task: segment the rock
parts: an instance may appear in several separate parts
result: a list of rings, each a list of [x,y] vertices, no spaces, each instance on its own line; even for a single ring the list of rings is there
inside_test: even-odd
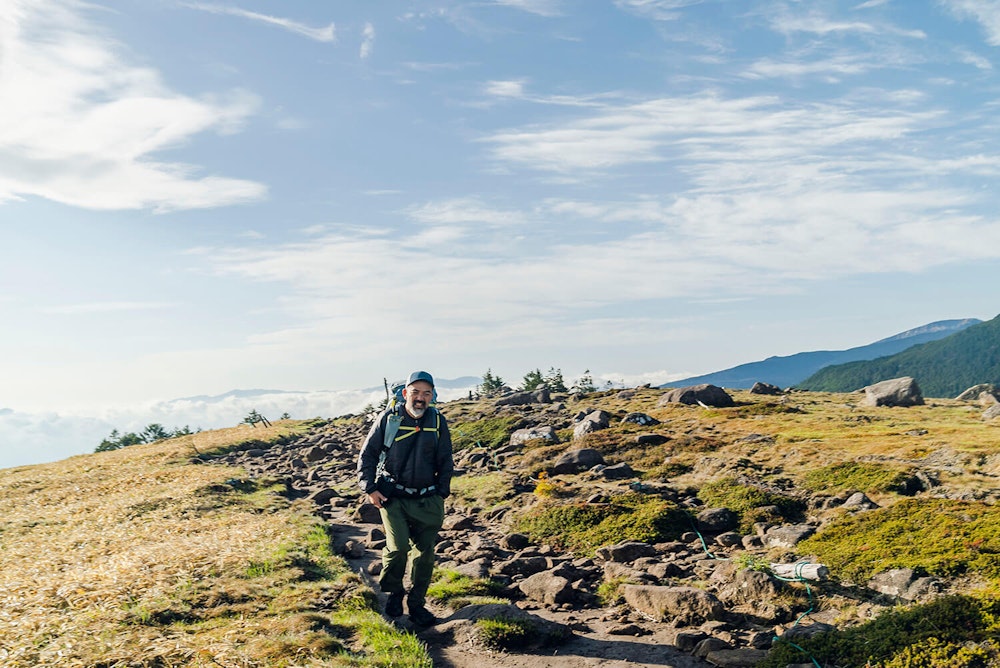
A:
[[[986,402],[995,403],[1000,399],[997,395],[998,390],[996,386],[990,383],[984,383],[975,385],[967,389],[957,396],[955,400],[964,401],[978,401],[982,402],[984,399],[983,394],[993,398],[993,402],[986,398]]]
[[[507,534],[500,539],[500,546],[508,550],[520,550],[530,546],[530,539],[526,535],[519,533],[510,533],[512,534]]]
[[[669,439],[665,436],[659,434],[649,433],[644,433],[636,435],[635,440],[636,443],[641,445],[645,444],[652,445],[659,445],[667,442]]]
[[[676,634],[673,642],[674,646],[678,649],[684,652],[693,652],[699,643],[706,639],[707,635],[703,632],[699,631],[681,631]]]
[[[847,499],[842,505],[843,508],[850,510],[870,510],[879,508],[880,506],[871,500],[862,492],[857,492],[848,497]]]
[[[455,637],[467,637],[475,644],[483,645],[482,627],[474,622],[481,619],[508,619],[519,623],[531,629],[525,649],[545,647],[557,645],[571,638],[574,633],[565,625],[547,620],[523,610],[512,604],[498,604],[478,604],[465,606],[456,611],[443,622],[420,633],[420,637],[443,644],[452,642]]]
[[[489,560],[485,558],[479,558],[467,563],[455,566],[450,569],[455,572],[476,579],[489,577],[490,564]]]
[[[496,572],[506,576],[525,575],[529,576],[543,571],[548,568],[548,563],[545,557],[541,556],[518,556],[511,559],[500,564],[495,567]]]
[[[310,494],[307,498],[308,498],[318,505],[327,505],[333,498],[338,496],[334,490],[327,488],[321,488]]]
[[[738,515],[732,510],[724,508],[711,508],[705,509],[699,512],[696,517],[698,529],[704,532],[728,531],[735,528],[738,525],[739,519]]]
[[[607,466],[600,470],[600,474],[605,478],[609,480],[619,480],[631,478],[636,476],[635,471],[630,467],[628,463],[623,462],[618,464]]]
[[[681,624],[696,624],[708,619],[721,619],[725,612],[722,603],[711,593],[692,587],[678,587],[647,585],[633,585],[627,584],[622,587],[622,593],[625,600],[631,607],[658,620],[673,620]]]
[[[991,420],[995,419],[1000,416],[1000,404],[995,404],[986,410],[982,415],[982,420]]]
[[[568,474],[577,473],[591,468],[596,465],[601,465],[606,463],[600,452],[594,449],[588,448],[581,448],[563,453],[556,462],[551,471],[554,474]]]
[[[792,548],[799,542],[812,535],[816,531],[815,527],[805,524],[799,524],[795,525],[787,525],[775,526],[768,529],[762,537],[763,543],[769,547],[777,547]]]
[[[310,448],[304,453],[302,457],[305,462],[313,462],[320,461],[326,458],[328,454],[323,447],[315,446]]]
[[[699,658],[706,658],[710,653],[724,650],[731,649],[731,646],[720,638],[708,637],[698,643],[692,652],[692,655]]]
[[[363,524],[382,524],[381,515],[378,508],[376,508],[373,504],[365,502],[355,512],[352,517],[356,521]]]
[[[755,649],[744,648],[740,649],[721,649],[708,652],[704,657],[706,661],[720,668],[751,668],[767,658],[768,654],[768,650],[762,649]]]
[[[550,426],[539,426],[515,430],[510,437],[509,444],[513,446],[518,446],[530,441],[537,440],[543,440],[552,443],[558,443],[559,441],[554,428]]]
[[[626,541],[614,545],[601,547],[596,551],[596,555],[606,561],[621,563],[629,563],[644,557],[651,557],[657,554],[655,547],[647,543],[635,541]]]
[[[742,544],[742,536],[738,533],[734,531],[728,531],[720,534],[715,538],[715,543],[723,547],[734,547]]]
[[[518,583],[518,588],[530,599],[549,604],[558,604],[572,602],[575,597],[575,592],[570,581],[563,577],[554,575],[548,572],[541,572],[530,576]]]
[[[761,382],[755,382],[750,391],[751,394],[768,395],[779,395],[783,394],[781,388],[772,384]]]
[[[925,404],[921,391],[915,380],[911,377],[902,377],[876,383],[864,388],[865,398],[858,403],[862,406],[873,406],[902,407]]]
[[[884,594],[908,601],[915,601],[929,596],[940,591],[940,582],[930,577],[919,577],[912,569],[906,568],[892,569],[875,575],[868,583],[869,588]]]
[[[660,425],[660,421],[644,413],[638,412],[634,412],[626,415],[621,421],[623,423],[632,423],[644,426]]]
[[[702,404],[713,407],[733,407],[735,403],[730,395],[721,388],[710,384],[701,384],[672,390],[661,397],[658,402],[659,406],[675,403],[694,405]]]
[[[534,391],[522,391],[507,395],[496,400],[495,405],[498,406],[517,406],[529,404],[536,402],[536,397]]]

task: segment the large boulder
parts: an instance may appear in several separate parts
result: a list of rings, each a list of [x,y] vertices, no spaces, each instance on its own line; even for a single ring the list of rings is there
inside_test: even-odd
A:
[[[701,404],[713,407],[733,407],[735,403],[731,396],[722,388],[711,384],[700,384],[671,390],[662,396],[658,402],[659,406],[675,403],[679,403],[691,405],[697,405]]]
[[[980,403],[993,404],[1000,402],[1000,390],[994,385],[990,383],[984,383],[975,385],[967,389],[957,396],[955,400],[964,401],[979,401]]]
[[[518,587],[527,598],[547,604],[557,604],[568,603],[574,600],[576,593],[571,583],[567,578],[546,571],[537,573],[526,578],[518,583]]]
[[[769,395],[780,395],[784,394],[783,390],[778,386],[768,383],[758,381],[754,383],[750,390],[750,394]]]
[[[711,593],[694,587],[645,585],[627,585],[622,586],[622,593],[626,603],[634,609],[660,621],[675,620],[680,624],[687,625],[698,624],[707,620],[716,620],[724,618],[725,610],[721,602]]]
[[[518,446],[533,440],[542,440],[557,444],[559,440],[554,428],[550,426],[537,426],[535,427],[526,428],[516,430],[511,434],[509,443],[513,446]]]
[[[859,403],[863,406],[873,406],[904,407],[924,404],[921,390],[915,380],[911,377],[901,377],[880,382],[863,388],[866,396]]]
[[[590,448],[581,448],[563,453],[552,467],[551,472],[556,475],[577,473],[592,468],[593,466],[606,464],[605,460],[598,450]]]

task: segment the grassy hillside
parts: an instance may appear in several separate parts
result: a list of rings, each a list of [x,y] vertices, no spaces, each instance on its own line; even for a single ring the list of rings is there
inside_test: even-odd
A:
[[[849,392],[880,381],[905,376],[915,378],[926,397],[954,397],[971,386],[981,383],[1000,383],[1000,316],[992,320],[972,326],[946,338],[918,345],[897,354],[868,361],[858,361],[824,368],[797,385],[801,389],[832,392]]]
[[[58,463],[0,470],[0,664],[8,668],[47,666],[205,666],[430,666],[425,649],[411,636],[396,631],[372,610],[373,594],[331,549],[325,527],[310,514],[311,506],[286,501],[275,481],[238,479],[233,468],[190,464],[191,455],[228,448],[251,435],[248,427],[201,433],[155,444],[132,446],[118,451],[74,457]],[[254,438],[278,439],[295,428],[288,424],[251,432]]]

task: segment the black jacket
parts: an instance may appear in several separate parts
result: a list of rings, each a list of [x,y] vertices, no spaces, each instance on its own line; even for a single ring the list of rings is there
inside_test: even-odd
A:
[[[436,494],[446,498],[450,493],[450,483],[454,473],[454,467],[451,438],[445,418],[434,407],[428,408],[421,420],[413,419],[406,411],[403,404],[394,409],[403,417],[397,438],[411,432],[406,428],[421,427],[420,431],[394,442],[386,454],[385,471],[396,483],[408,488],[421,489],[434,485]],[[387,419],[392,411],[388,410],[382,413],[373,425],[362,446],[357,465],[359,485],[362,491],[369,494],[376,490],[376,472],[383,447]],[[397,491],[396,496],[405,495]]]

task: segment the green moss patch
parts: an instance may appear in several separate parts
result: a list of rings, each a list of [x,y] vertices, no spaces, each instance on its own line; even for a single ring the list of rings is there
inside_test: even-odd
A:
[[[497,448],[508,443],[513,426],[521,419],[515,416],[489,418],[452,425],[451,430],[453,449],[457,451],[473,447]]]
[[[899,492],[905,490],[906,484],[910,477],[909,472],[875,462],[842,462],[811,471],[804,476],[803,485],[809,489],[816,491],[832,491],[859,490],[867,493],[890,492]]]
[[[728,477],[705,484],[698,492],[698,497],[710,507],[726,507],[739,515],[741,530],[748,533],[756,521],[776,521],[781,520],[798,521],[805,509],[805,502],[800,499],[770,491],[757,486],[740,482],[734,478]]]
[[[892,506],[855,515],[845,515],[799,545],[797,549],[803,554],[814,553],[839,577],[861,582],[884,570],[904,567],[932,575],[948,577],[973,572],[987,578],[1000,579],[1000,508],[982,503],[939,499],[905,499]]]
[[[794,663],[808,663],[811,658],[824,666],[878,666],[884,668],[962,668],[995,666],[996,644],[991,638],[997,633],[996,619],[1000,608],[1000,601],[962,596],[947,596],[928,604],[883,614],[871,622],[844,630],[839,630],[796,642],[796,646],[779,641],[766,659],[757,664],[757,668],[781,668]]]
[[[653,543],[676,539],[691,527],[690,518],[684,510],[672,502],[639,494],[624,494],[607,503],[596,504],[580,503],[543,503],[524,512],[514,522],[516,530],[525,533],[535,542],[543,543],[582,554],[591,554],[599,547],[629,540]]]

